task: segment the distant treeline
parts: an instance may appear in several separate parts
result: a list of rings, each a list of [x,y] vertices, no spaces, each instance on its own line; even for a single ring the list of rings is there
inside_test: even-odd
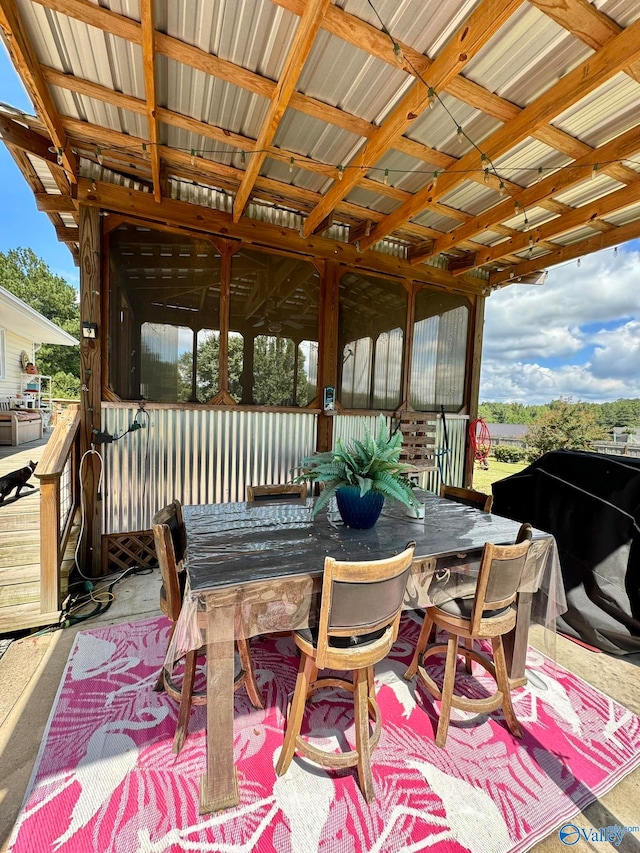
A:
[[[542,405],[525,405],[518,403],[484,402],[479,405],[479,416],[487,423],[535,424],[543,414],[552,411],[556,408],[567,404],[577,406],[583,411],[588,411],[594,416],[598,424],[603,430],[610,432],[615,428],[627,428],[631,430],[640,429],[640,398],[620,399],[613,402],[599,403],[586,403],[581,401],[576,403],[566,399],[555,401]]]

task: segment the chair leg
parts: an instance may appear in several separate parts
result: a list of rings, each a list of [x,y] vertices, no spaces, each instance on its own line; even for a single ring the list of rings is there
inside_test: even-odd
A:
[[[366,669],[360,669],[354,672],[354,708],[356,743],[356,748],[358,756],[357,765],[359,781],[362,792],[367,802],[372,802],[375,798],[375,792],[371,770],[370,755],[369,718],[369,704],[368,699],[369,693],[368,674]]]
[[[249,643],[248,639],[238,639],[236,642],[242,668],[245,674],[245,685],[250,701],[254,708],[263,709],[264,705],[255,677]]]
[[[162,692],[164,689],[164,662],[153,688],[154,692]],[[168,639],[167,644],[167,650],[170,644],[175,630],[176,624],[175,622],[172,622]]]
[[[300,732],[304,714],[308,689],[313,673],[316,669],[314,659],[302,653],[294,693],[287,721],[283,746],[276,767],[276,773],[279,777],[287,771],[295,752],[297,738]]]
[[[183,747],[187,734],[188,724],[191,710],[193,689],[195,678],[197,659],[197,651],[193,650],[187,653],[185,660],[185,667],[180,700],[178,720],[173,743],[173,750],[174,754],[178,755]]]
[[[470,674],[472,673],[472,659],[469,655],[465,655],[465,671]],[[474,642],[472,638],[465,638],[464,643],[464,647],[470,650],[473,650],[473,642]]]
[[[503,644],[501,636],[492,638],[493,655],[498,688],[502,693],[502,708],[508,728],[515,737],[521,738],[523,734],[521,727],[515,715],[512,702]]]
[[[449,636],[442,692],[441,709],[435,741],[436,745],[440,747],[444,747],[447,737],[451,711],[453,694],[455,682],[455,672],[457,660],[457,655],[458,637],[454,634],[450,634]]]
[[[425,616],[417,643],[412,660],[403,677],[407,680],[411,680],[416,675],[420,657],[425,650],[429,642],[432,631],[435,627],[427,614]]]

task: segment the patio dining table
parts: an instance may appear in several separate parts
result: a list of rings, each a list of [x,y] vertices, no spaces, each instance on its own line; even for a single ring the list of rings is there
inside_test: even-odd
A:
[[[234,676],[234,638],[299,629],[316,623],[325,557],[354,561],[378,559],[400,552],[411,539],[416,541],[415,556],[405,596],[404,609],[421,608],[473,590],[482,547],[488,541],[500,544],[512,543],[520,527],[517,522],[423,493],[425,518],[410,518],[402,505],[386,506],[376,525],[367,531],[345,527],[333,505],[312,517],[313,500],[260,503],[235,503],[187,506],[183,508],[187,535],[188,581],[183,607],[166,660],[174,661],[191,648],[207,645],[207,767],[201,781],[200,812],[207,813],[237,805],[239,799],[233,752]],[[531,618],[550,626],[566,607],[556,545],[552,536],[534,529],[534,539],[519,592],[517,626],[505,648],[512,686],[525,684],[525,656]]]

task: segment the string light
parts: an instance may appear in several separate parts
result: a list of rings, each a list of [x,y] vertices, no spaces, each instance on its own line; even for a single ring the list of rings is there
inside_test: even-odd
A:
[[[541,181],[543,176],[543,170],[542,166],[540,166],[537,171],[537,175],[536,182],[537,183]]]
[[[428,92],[428,105],[429,109],[433,109],[435,96],[436,95],[435,91],[433,87],[429,87]]]
[[[591,174],[591,180],[593,180],[597,177],[597,173],[599,168],[599,164],[594,162]]]
[[[344,168],[342,164],[341,164],[337,166],[338,170],[338,181],[342,181],[343,178]]]
[[[383,183],[384,185],[388,185],[389,181],[389,170],[387,167],[384,171]]]
[[[433,174],[433,178],[432,185],[434,189],[436,187],[438,182],[439,174],[437,170],[435,170]]]
[[[58,166],[61,166],[63,162],[63,149],[59,147],[57,151],[56,161]]]
[[[490,171],[488,167],[487,166],[484,170],[484,183],[487,184],[489,183]]]
[[[246,163],[246,152],[243,150],[241,150],[241,164],[244,166]]]
[[[523,228],[524,232],[528,232],[529,230],[529,221],[526,215],[526,213],[524,219]]]
[[[503,197],[507,195],[505,186],[504,182],[500,179],[499,187],[499,191],[501,196],[503,196]]]
[[[581,266],[581,258],[578,258],[577,260],[577,264],[576,264],[578,268]]]
[[[617,257],[618,253],[618,246],[615,246],[613,252],[614,257]]]
[[[147,155],[147,145],[144,141],[142,144],[142,149],[143,157],[146,157]]]
[[[96,150],[97,161],[100,166],[104,165],[103,164],[103,159],[102,152],[100,147],[97,147]]]
[[[459,144],[463,143],[464,136],[464,132],[462,126],[458,124],[457,129],[457,136]]]
[[[95,180],[92,180],[91,183],[91,187],[94,192],[97,190],[97,186]]]
[[[290,159],[289,168],[289,173],[291,173],[293,172],[294,164],[294,159],[293,155]]]
[[[191,166],[195,166],[195,158],[196,156],[195,151],[192,147],[190,154],[190,162]]]
[[[404,58],[400,45],[394,41],[393,44],[393,51],[397,61],[402,62]]]

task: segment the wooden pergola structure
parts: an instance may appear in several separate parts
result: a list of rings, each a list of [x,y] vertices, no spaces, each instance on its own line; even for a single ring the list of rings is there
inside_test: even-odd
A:
[[[193,332],[190,395],[170,402],[185,409],[198,405],[197,352],[210,330],[217,335],[219,367],[207,405],[305,410],[317,414],[317,447],[331,446],[333,419],[322,407],[322,388],[335,386],[339,412],[437,410],[448,387],[447,410],[473,419],[477,410],[484,302],[493,290],[511,284],[542,283],[546,268],[640,237],[640,6],[632,0],[514,0],[159,0],[0,0],[0,26],[6,46],[34,104],[36,116],[0,106],[0,135],[81,272],[81,318],[88,331],[81,344],[83,447],[90,447],[106,404],[148,399],[139,352],[146,347],[143,326],[189,328]],[[284,326],[297,349],[302,340],[318,346],[312,394],[263,402],[255,397],[251,342],[262,332],[278,338]],[[368,384],[362,394],[342,366],[353,353],[359,323],[371,340]],[[244,339],[241,391],[234,391],[229,351],[234,333]],[[97,474],[88,465],[85,487],[92,494]],[[434,391],[417,386],[431,370]],[[428,331],[438,317],[440,333]],[[268,278],[254,273],[269,266]]]

